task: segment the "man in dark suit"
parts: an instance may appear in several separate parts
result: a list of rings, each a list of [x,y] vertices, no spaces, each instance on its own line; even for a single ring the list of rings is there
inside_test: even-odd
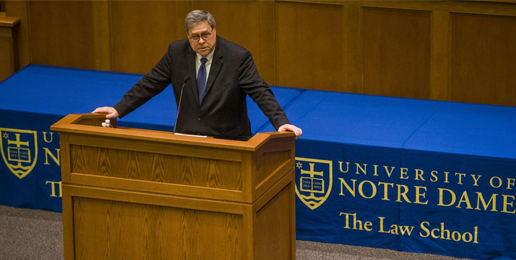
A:
[[[171,83],[174,89],[177,105],[181,107],[177,120],[176,128],[178,132],[241,139],[247,139],[251,137],[251,131],[249,119],[247,114],[246,95],[250,96],[258,105],[273,125],[279,131],[293,131],[298,138],[302,133],[301,129],[290,124],[284,112],[274,97],[272,92],[266,83],[259,75],[250,52],[242,47],[216,35],[215,22],[210,12],[196,10],[189,13],[185,19],[185,29],[188,39],[177,41],[170,44],[167,52],[153,69],[131,88],[114,107],[104,107],[98,108],[92,113],[107,113],[107,118],[123,117],[137,108],[159,93]]]

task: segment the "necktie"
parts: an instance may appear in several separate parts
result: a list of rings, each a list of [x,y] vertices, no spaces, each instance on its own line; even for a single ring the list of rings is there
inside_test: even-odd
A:
[[[201,58],[201,63],[202,63],[199,69],[198,74],[197,81],[199,97],[199,101],[201,104],[204,96],[206,81],[206,68],[205,63],[206,65],[207,59],[205,58]]]

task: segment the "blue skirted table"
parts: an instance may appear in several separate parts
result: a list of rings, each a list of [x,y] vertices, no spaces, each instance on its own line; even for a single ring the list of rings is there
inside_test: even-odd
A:
[[[297,239],[386,248],[403,251],[429,253],[481,259],[516,259],[515,199],[516,167],[516,108],[447,102],[361,95],[290,88],[271,87],[292,123],[302,128],[304,133],[296,145]],[[30,65],[0,84],[0,131],[3,162],[0,162],[0,204],[9,206],[61,211],[59,137],[48,127],[67,114],[91,112],[95,107],[115,104],[130,87],[140,79],[141,75]],[[167,89],[137,110],[118,122],[120,126],[171,131],[176,115],[175,101],[171,88]],[[247,100],[253,133],[274,131],[268,120],[252,100]]]

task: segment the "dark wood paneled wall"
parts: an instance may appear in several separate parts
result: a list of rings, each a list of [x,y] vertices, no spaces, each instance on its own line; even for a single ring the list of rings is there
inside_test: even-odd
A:
[[[363,64],[363,93],[369,94],[390,95],[401,97],[430,98],[430,57],[431,13],[426,11],[419,11],[396,9],[374,8],[367,7],[362,9],[362,16]]]
[[[38,1],[30,1],[30,19],[32,56],[31,63],[82,68],[95,68],[95,33],[93,25],[93,1],[56,1],[52,2]]]
[[[307,88],[315,88],[336,91],[343,91],[346,77],[344,73],[345,69],[343,43],[345,42],[343,17],[343,5],[308,4],[287,2],[279,2],[277,6],[277,39],[277,85]]]
[[[6,17],[3,11],[0,15],[0,82],[4,80],[14,73],[18,66],[16,57],[17,53],[17,48],[18,30],[20,19],[11,17]]]
[[[516,16],[467,14],[461,13],[452,13],[450,18],[453,38],[451,45],[451,99],[459,101],[506,105],[515,105],[516,89]]]
[[[7,15],[21,17],[19,61],[22,66],[32,63],[145,74],[162,56],[171,41],[185,38],[182,19],[192,9],[208,9],[217,19],[217,34],[242,45],[251,51],[261,74],[271,85],[378,95],[516,106],[516,36],[516,1],[503,0],[497,1],[342,1],[288,0],[204,1],[16,1],[6,1]]]

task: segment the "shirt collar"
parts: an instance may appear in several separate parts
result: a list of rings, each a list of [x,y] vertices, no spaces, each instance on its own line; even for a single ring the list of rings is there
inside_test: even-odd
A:
[[[211,52],[206,56],[207,60],[207,63],[211,63],[211,62],[213,59],[214,54],[215,50],[215,47],[212,52]],[[197,61],[201,62],[200,61],[202,57],[200,54],[196,53],[196,54]]]

